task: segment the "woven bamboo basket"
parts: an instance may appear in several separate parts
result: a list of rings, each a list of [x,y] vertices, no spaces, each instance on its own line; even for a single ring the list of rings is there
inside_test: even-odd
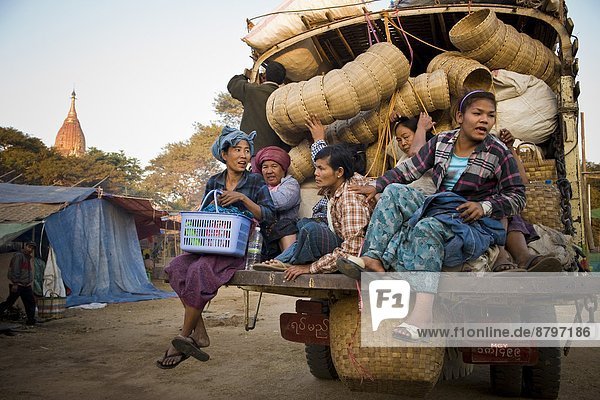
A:
[[[519,32],[511,25],[506,25],[506,30],[503,44],[499,51],[487,62],[484,64],[491,70],[507,68],[515,59],[523,39]]]
[[[411,83],[407,83],[396,93],[394,107],[394,111],[398,113],[402,116],[411,117],[419,114],[421,111],[418,100],[410,84]]]
[[[439,65],[439,69],[444,70],[447,75],[449,90],[451,94],[460,97],[465,91],[478,90],[490,90],[492,86],[492,76],[490,70],[485,66],[474,60],[453,54],[440,54],[434,58],[430,64]],[[447,60],[443,62],[440,59],[446,58]]]
[[[444,52],[439,54],[432,59],[429,63],[426,70],[427,73],[432,73],[437,70],[443,69],[443,65],[447,62],[454,57],[462,57],[463,55],[462,53],[453,51]]]
[[[335,141],[339,142],[360,144],[358,143],[367,144],[377,141],[378,135],[378,117],[377,110],[373,110],[369,111],[364,111],[349,120],[343,120],[337,121],[330,125],[330,132]]]
[[[330,111],[324,95],[323,86],[323,76],[319,75],[312,78],[306,82],[301,91],[301,96],[304,107],[309,115],[314,115],[320,120],[322,124],[327,125],[335,121]]]
[[[482,63],[486,62],[493,58],[497,53],[501,47],[504,41],[506,34],[506,26],[504,23],[500,23],[496,32],[490,37],[488,41],[484,42],[481,46],[473,50],[467,51],[463,51],[463,56],[469,58],[473,59]]]
[[[556,79],[556,77],[559,73],[560,69],[560,60],[552,51],[548,49],[548,53],[549,61],[545,73],[539,78],[551,86],[552,81],[553,83]]]
[[[388,99],[398,87],[398,78],[396,72],[393,70],[391,65],[386,63],[386,60],[381,56],[375,53],[367,51],[367,52],[361,54],[355,59],[368,69],[371,73],[381,84],[381,99]]]
[[[360,62],[348,62],[341,68],[344,70],[351,81],[352,85],[356,90],[360,107],[362,111],[370,110],[377,107],[381,101],[383,89],[380,82],[377,77],[373,75],[367,67]]]
[[[415,397],[424,397],[435,385],[441,372],[444,358],[444,348],[428,347],[360,347],[360,328],[356,328],[360,321],[360,316],[358,308],[358,300],[355,296],[339,300],[331,306],[330,321],[330,341],[332,358],[337,372],[340,378],[349,389],[354,391],[375,392]],[[365,378],[364,372],[369,374],[373,379]]]
[[[443,69],[442,69],[423,74],[411,79],[412,86],[417,95],[425,105],[428,112],[436,110],[445,109],[450,107],[450,98],[447,75]]]
[[[395,90],[405,84],[408,79],[410,71],[410,65],[408,60],[401,50],[396,46],[391,43],[385,42],[373,44],[368,50],[369,53],[373,53],[383,58],[383,62],[388,65],[396,77],[396,85]]]
[[[539,78],[543,75],[550,61],[548,50],[539,40],[532,39],[533,42],[536,49],[536,56],[534,62],[529,70],[529,74]]]
[[[351,118],[360,112],[360,105],[356,91],[346,73],[342,69],[337,69],[331,71],[325,75],[323,82],[323,89],[327,103],[332,116],[336,119],[347,119]]]
[[[494,12],[488,9],[484,9],[467,15],[454,25],[449,32],[450,41],[461,51],[471,51],[477,49],[490,40],[499,27],[502,22],[498,20]]]
[[[540,150],[535,144],[528,142],[523,142],[517,147],[517,151],[530,181],[532,182],[537,181],[544,182],[548,180],[555,182],[557,179],[556,164],[554,159],[544,159]]]
[[[560,204],[561,195],[555,184],[546,184],[543,182],[531,182],[525,185],[526,189],[527,204],[521,215],[525,220],[532,224],[539,224],[544,225],[559,231],[564,231],[564,226],[561,221],[562,210]]]
[[[310,116],[307,111],[304,105],[302,98],[302,89],[306,83],[306,81],[300,81],[289,90],[287,97],[286,104],[286,108],[289,118],[296,128],[303,127],[306,121]]]
[[[297,145],[305,136],[298,134],[303,131],[299,129],[290,121],[286,108],[287,95],[291,88],[292,89],[295,83],[291,83],[278,89],[272,93],[267,102],[266,111],[268,122],[282,140],[287,144],[293,146]]]
[[[513,61],[505,69],[515,72],[524,74],[530,71],[531,67],[535,60],[536,49],[534,44],[531,39],[527,34],[523,33],[519,33],[521,39],[521,43],[518,51]]]
[[[314,167],[312,161],[309,141],[305,139],[290,150],[289,155],[291,160],[288,172],[300,183],[314,175]]]

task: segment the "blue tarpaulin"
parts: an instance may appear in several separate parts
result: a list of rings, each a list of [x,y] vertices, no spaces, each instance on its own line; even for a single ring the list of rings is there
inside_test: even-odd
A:
[[[92,199],[74,204],[46,218],[46,232],[50,243],[54,248],[65,285],[71,289],[72,294],[67,297],[67,306],[71,306],[94,302],[123,302],[173,297],[175,293],[158,290],[147,279],[134,222],[133,216],[103,199]]]
[[[63,203],[74,203],[87,199],[91,194],[96,192],[95,188],[66,187],[50,186],[18,185],[19,184],[0,183],[0,203],[44,203],[48,204]]]

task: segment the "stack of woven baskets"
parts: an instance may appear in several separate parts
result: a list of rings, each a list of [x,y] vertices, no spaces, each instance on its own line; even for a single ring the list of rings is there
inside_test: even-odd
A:
[[[551,87],[555,85],[559,77],[560,61],[556,55],[540,41],[533,39],[525,33],[518,32],[515,28],[500,21],[492,10],[484,9],[466,16],[451,28],[449,35],[451,42],[462,52],[464,57],[479,61],[491,69],[505,69],[520,73],[532,75],[544,81]]]
[[[290,172],[300,182],[312,176],[314,171],[310,151],[310,135],[305,123],[313,114],[326,126],[327,143],[359,143],[367,145],[367,164],[377,166],[370,175],[376,176],[385,168],[383,159],[387,143],[381,143],[390,140],[390,132],[385,130],[391,114],[395,113],[407,117],[418,116],[420,112],[437,112],[444,118],[436,120],[438,131],[455,128],[450,100],[456,100],[469,91],[478,89],[491,91],[493,82],[491,70],[501,68],[538,77],[551,86],[559,82],[559,58],[543,44],[499,20],[494,12],[486,8],[468,15],[455,24],[449,32],[450,40],[460,50],[441,53],[429,62],[426,73],[409,79],[409,63],[397,46],[387,42],[375,44],[339,69],[298,82],[288,84],[275,91],[268,99],[266,110],[268,121],[283,141],[292,146]]]

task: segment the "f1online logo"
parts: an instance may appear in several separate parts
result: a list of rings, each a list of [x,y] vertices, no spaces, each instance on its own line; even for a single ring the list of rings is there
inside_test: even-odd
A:
[[[374,280],[369,283],[369,294],[372,330],[376,332],[382,320],[389,319],[401,319],[406,317],[409,311],[410,293],[410,286],[408,282],[403,280]]]

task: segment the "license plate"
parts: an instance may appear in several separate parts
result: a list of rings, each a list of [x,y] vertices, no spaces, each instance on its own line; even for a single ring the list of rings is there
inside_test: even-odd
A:
[[[290,341],[311,344],[329,345],[329,317],[325,314],[312,314],[290,313],[284,313],[280,315],[280,326],[281,336],[285,339]]]
[[[476,364],[504,364],[527,365],[533,365],[537,363],[538,354],[537,349],[529,347],[521,347],[495,346],[493,347],[476,347],[462,350],[464,362]]]

